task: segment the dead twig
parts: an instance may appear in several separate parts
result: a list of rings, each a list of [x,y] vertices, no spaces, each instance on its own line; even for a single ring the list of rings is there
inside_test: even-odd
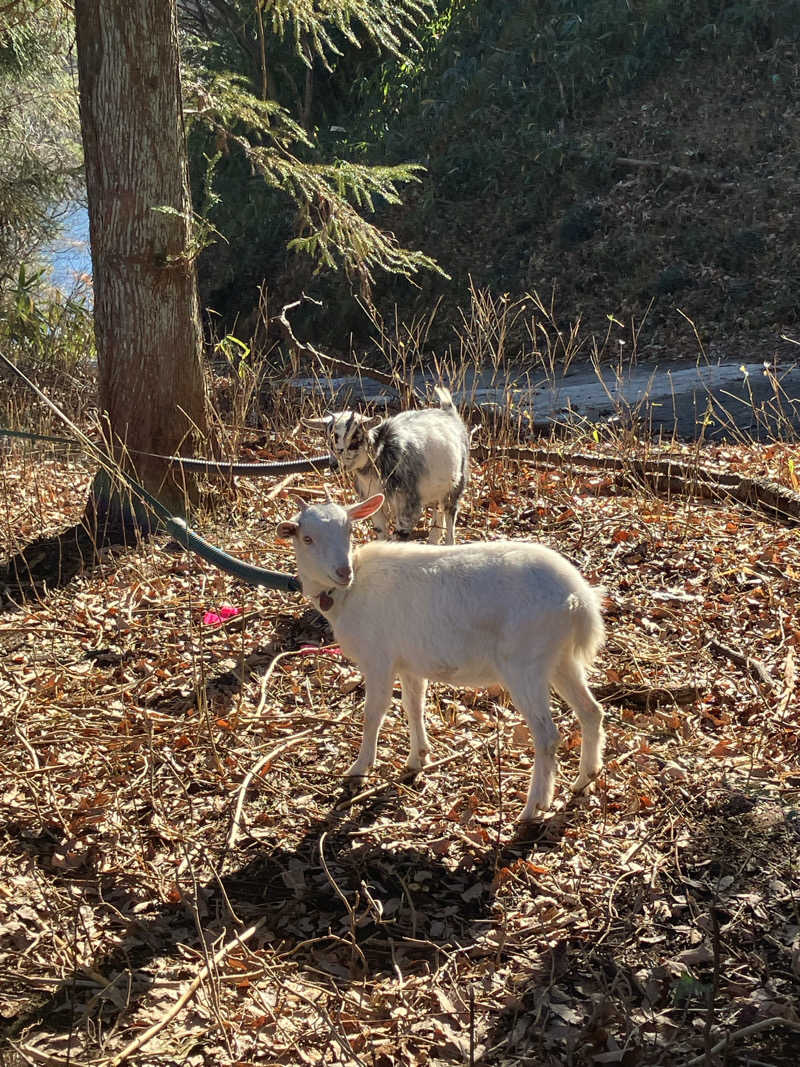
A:
[[[105,1061],[106,1067],[117,1067],[145,1045],[175,1018],[197,991],[208,976],[212,967],[216,968],[229,952],[240,944],[249,940],[266,921],[263,917],[221,947],[209,962],[201,970],[172,1007],[155,1023],[129,1043],[122,1051]]]
[[[299,648],[282,651],[277,654],[272,660],[268,666],[261,683],[261,690],[259,704],[253,716],[256,720],[260,719],[266,705],[268,695],[267,690],[268,684],[279,662],[287,658],[301,653],[305,650]],[[323,646],[315,651],[324,652],[326,646]]]
[[[350,920],[351,967],[353,958],[356,954],[360,959],[363,970],[363,975],[367,974],[369,970],[368,964],[363,952],[357,943],[355,933],[357,919],[355,910],[331,874],[324,855],[324,842],[328,832],[324,830],[319,841],[319,851],[321,864],[327,879],[332,887],[344,904]],[[355,897],[358,901],[358,892]]]
[[[361,800],[366,799],[380,792],[390,783],[384,781],[379,784],[366,790],[360,792],[337,803],[334,807],[333,811],[339,811],[350,807]],[[426,765],[423,771],[428,772],[463,757],[463,753],[453,753],[453,754]],[[409,771],[399,779],[400,784],[414,779],[419,772],[413,772]]]
[[[31,1047],[16,1043],[8,1038],[8,1044],[27,1065],[42,1065],[42,1067],[81,1067],[81,1062],[73,1058],[66,1059],[41,1052]]]
[[[694,1067],[707,1061],[708,1057],[713,1056],[727,1048],[737,1041],[775,1026],[782,1025],[800,1033],[800,1023],[779,1016],[775,1016],[752,1024],[728,1034],[707,1051],[685,1062],[684,1067]]]
[[[287,313],[301,305],[304,299],[311,299],[304,296],[300,299],[284,305],[280,314],[273,320],[280,325],[295,354],[304,355],[320,363],[328,370],[332,370],[359,378],[366,377],[385,385],[397,392],[398,386],[394,376],[381,371],[356,365],[324,353],[309,343],[300,341],[294,333],[288,318]]]
[[[708,645],[711,650],[723,655],[739,666],[743,667],[774,691],[778,688],[775,682],[761,661],[745,654],[724,644],[716,639],[712,639]]]
[[[690,704],[701,697],[704,689],[692,684],[673,687],[646,687],[616,683],[609,683],[605,685],[592,687],[597,699],[601,702],[624,705],[633,704],[647,708],[663,704],[671,704],[679,706]]]
[[[290,473],[276,484],[267,494],[267,500],[271,500],[276,499],[285,488],[300,475],[297,473]]]
[[[253,779],[266,764],[271,762],[289,748],[316,730],[316,728],[309,728],[290,738],[260,758],[243,780],[239,788],[237,800],[231,826],[226,843],[226,848],[230,849],[234,846],[239,833],[244,800],[248,789]]]

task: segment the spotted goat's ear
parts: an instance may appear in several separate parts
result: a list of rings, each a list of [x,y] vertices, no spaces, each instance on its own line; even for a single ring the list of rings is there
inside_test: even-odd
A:
[[[304,427],[316,430],[326,430],[330,428],[333,422],[333,415],[327,415],[327,416],[316,418],[301,418],[301,423]]]

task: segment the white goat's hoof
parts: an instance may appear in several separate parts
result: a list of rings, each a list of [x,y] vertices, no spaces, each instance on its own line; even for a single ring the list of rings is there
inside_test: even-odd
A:
[[[415,774],[422,772],[430,762],[429,753],[425,752],[415,758],[409,757],[405,765],[405,769],[408,773]]]
[[[543,803],[538,803],[531,807],[526,807],[518,819],[519,826],[524,826],[539,825],[543,818],[547,817],[551,804],[544,805]]]
[[[580,794],[586,791],[593,783],[599,773],[599,769],[595,774],[589,775],[584,772],[580,773],[570,786],[571,791],[575,794]]]
[[[365,768],[357,763],[354,763],[345,773],[343,777],[349,784],[360,785],[368,777],[372,769],[371,765]]]
[[[552,823],[552,818],[550,814],[540,809],[531,814],[525,812],[516,820],[514,834],[521,838],[540,837]]]

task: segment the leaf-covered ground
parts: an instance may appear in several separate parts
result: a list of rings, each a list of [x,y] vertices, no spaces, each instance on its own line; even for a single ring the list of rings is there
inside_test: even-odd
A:
[[[428,703],[434,767],[418,782],[401,779],[408,741],[396,698],[382,738],[376,775],[362,795],[343,792],[340,777],[358,744],[363,693],[358,672],[329,647],[318,618],[298,599],[245,587],[157,539],[141,547],[107,552],[101,566],[0,615],[0,699],[2,734],[0,884],[0,1007],[7,1041],[4,1062],[63,1064],[408,1064],[585,1065],[796,1064],[800,1055],[800,886],[800,707],[795,680],[800,641],[800,546],[797,531],[731,504],[662,496],[603,472],[495,460],[476,467],[459,538],[535,537],[563,551],[606,590],[607,642],[591,680],[607,711],[607,769],[590,797],[568,800],[563,789],[577,762],[579,737],[572,717],[555,708],[564,743],[556,809],[534,836],[514,832],[534,755],[515,711],[493,695],[434,686]],[[14,450],[0,460],[0,557],[77,519],[88,483],[87,468]],[[288,570],[291,550],[273,541],[274,522],[293,508],[267,481],[245,483],[224,518],[205,520],[203,532],[238,555]],[[704,450],[702,460],[793,484],[795,449]],[[225,604],[241,609],[223,625],[204,624],[203,616]],[[318,482],[296,479],[290,489],[319,489]]]

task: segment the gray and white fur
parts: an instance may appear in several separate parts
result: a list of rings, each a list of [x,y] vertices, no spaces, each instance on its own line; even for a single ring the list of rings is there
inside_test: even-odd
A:
[[[332,468],[340,467],[352,474],[358,494],[363,498],[382,493],[386,499],[383,506],[371,519],[381,539],[388,539],[390,524],[394,519],[396,540],[408,540],[424,507],[435,508],[429,543],[441,543],[443,533],[446,544],[453,544],[459,505],[469,477],[469,434],[446,388],[435,387],[441,407],[400,413],[387,419],[368,417],[352,411],[337,412],[320,419],[304,419],[304,424],[312,428],[327,430],[330,440]]]

